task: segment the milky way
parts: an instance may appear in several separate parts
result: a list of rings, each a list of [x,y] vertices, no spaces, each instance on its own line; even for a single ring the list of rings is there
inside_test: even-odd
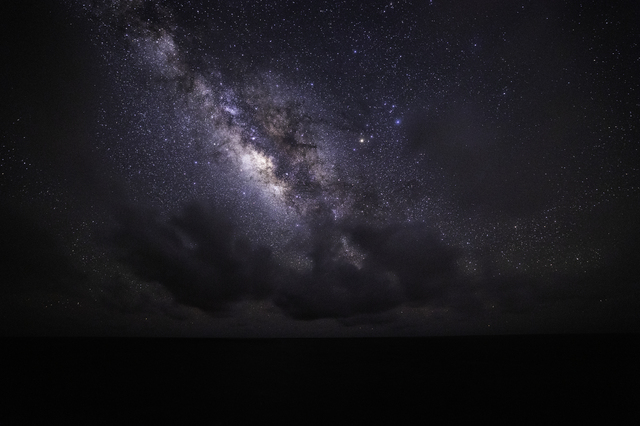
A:
[[[201,333],[216,333],[208,314],[252,322],[275,321],[270,333],[288,333],[296,320],[338,319],[337,324],[320,326],[329,335],[350,324],[367,324],[371,332],[386,334],[402,329],[424,332],[470,332],[574,329],[582,321],[614,328],[631,318],[631,308],[612,319],[633,284],[629,247],[637,233],[634,217],[637,194],[635,99],[637,63],[624,44],[638,38],[617,10],[520,4],[463,10],[433,2],[372,2],[361,5],[338,2],[190,2],[114,1],[106,5],[71,1],[61,14],[87,34],[81,61],[91,62],[95,74],[86,77],[95,92],[81,124],[87,128],[68,161],[65,152],[66,127],[53,145],[36,142],[32,151],[7,150],[2,166],[16,176],[34,176],[53,163],[49,181],[26,178],[7,193],[36,207],[43,202],[52,216],[42,220],[70,254],[71,263],[87,278],[70,293],[103,309],[117,309],[134,315],[167,317]],[[23,136],[19,127],[32,116],[28,106],[15,112],[6,134],[15,141]],[[43,166],[18,173],[20,162],[32,157]],[[14,99],[39,99],[42,94],[23,95],[19,86]],[[143,307],[131,308],[131,300],[146,300]]]

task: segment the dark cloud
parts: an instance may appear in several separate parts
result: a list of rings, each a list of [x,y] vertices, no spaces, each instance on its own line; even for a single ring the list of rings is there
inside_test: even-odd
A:
[[[447,282],[454,278],[456,271],[456,263],[460,254],[458,250],[449,247],[441,241],[437,234],[422,223],[409,223],[388,226],[381,229],[359,226],[352,230],[353,240],[369,254],[365,262],[367,268],[380,268],[391,272],[397,276],[402,286],[407,299],[413,301],[425,301],[437,294]]]
[[[133,208],[125,209],[119,216],[119,228],[113,238],[122,259],[141,279],[159,283],[180,304],[199,308],[213,314],[223,313],[233,305],[248,300],[269,299],[289,317],[299,320],[333,318],[348,326],[361,324],[386,323],[397,319],[394,309],[403,306],[420,306],[445,307],[455,310],[461,318],[491,319],[506,316],[516,317],[532,315],[536,309],[552,309],[560,301],[580,306],[581,301],[607,300],[607,293],[616,293],[605,285],[616,273],[615,269],[608,269],[580,278],[558,274],[536,279],[526,275],[494,276],[489,269],[480,277],[468,277],[459,270],[460,250],[448,246],[427,226],[421,223],[405,223],[376,227],[360,224],[337,224],[326,218],[313,230],[311,247],[307,253],[312,265],[305,269],[283,267],[267,247],[253,244],[230,222],[228,213],[201,203],[191,203],[171,219],[163,220],[152,212]],[[122,312],[159,312],[179,319],[185,316],[168,297],[161,300],[150,294],[133,298],[119,293],[130,291],[127,285],[105,287],[112,305]]]
[[[254,247],[244,238],[236,233],[236,229],[220,212],[199,204],[190,204],[182,213],[165,223],[151,212],[129,209],[121,212],[119,219],[120,227],[114,236],[114,241],[119,248],[121,260],[128,265],[143,279],[160,283],[171,292],[177,302],[209,311],[223,311],[230,303],[252,298],[262,298],[270,294],[275,272],[270,250],[264,247]]]
[[[362,260],[359,266],[345,260],[336,254],[336,241],[326,229],[316,235],[315,246],[311,254],[314,266],[311,271],[303,274],[277,295],[276,303],[292,317],[300,319],[312,319],[325,317],[344,318],[369,316],[387,311],[403,304],[421,304],[440,297],[445,285],[455,278],[458,252],[442,243],[433,232],[421,224],[410,225],[405,224],[376,228],[362,225],[340,228],[361,252]]]
[[[269,298],[290,317],[305,320],[328,318],[380,321],[376,316],[403,304],[422,304],[443,296],[445,287],[456,277],[456,263],[459,253],[441,242],[434,233],[422,224],[396,225],[379,228],[361,225],[351,226],[324,224],[314,232],[312,248],[308,254],[313,266],[305,271],[282,267],[268,248],[253,244],[239,233],[222,211],[194,202],[168,221],[163,221],[152,213],[129,208],[120,214],[119,227],[113,240],[118,248],[121,260],[143,279],[160,283],[174,296],[177,302],[212,312],[219,312],[242,300]],[[347,239],[355,257],[360,260],[349,261],[342,250]]]
[[[397,285],[393,276],[379,273],[376,268],[366,267],[359,268],[338,255],[336,242],[333,236],[324,237],[329,233],[326,229],[324,234],[316,234],[315,245],[310,255],[314,265],[309,272],[297,274],[280,288],[275,300],[276,304],[289,315],[297,319],[313,319],[326,317],[343,318],[356,315],[377,313],[388,310],[400,304],[404,298],[402,291]]]
[[[541,292],[540,283],[524,276],[492,277],[487,276],[482,278],[473,280],[468,278],[457,281],[454,285],[447,289],[446,294],[441,300],[443,306],[454,307],[463,317],[476,319],[498,315],[512,314],[516,315],[529,314],[535,307],[540,305],[543,301]]]
[[[177,304],[166,290],[158,286],[154,286],[143,291],[138,291],[128,282],[121,277],[117,277],[101,285],[100,303],[109,309],[125,314],[156,314],[165,315],[173,319],[182,320],[186,319],[189,315],[185,308]]]

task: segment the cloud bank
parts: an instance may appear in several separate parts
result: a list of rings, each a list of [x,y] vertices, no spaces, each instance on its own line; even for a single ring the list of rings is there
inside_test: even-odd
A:
[[[130,207],[119,214],[119,227],[113,238],[120,260],[127,265],[142,279],[160,283],[174,296],[177,302],[211,312],[219,312],[240,301],[270,299],[287,315],[295,319],[344,318],[385,312],[403,304],[423,304],[443,294],[450,283],[456,279],[459,252],[441,242],[435,233],[422,224],[395,224],[382,227],[334,223],[330,225],[325,224],[312,233],[311,251],[307,254],[311,266],[303,268],[285,267],[267,246],[253,244],[227,218],[227,214],[206,204],[194,202],[186,206],[181,213],[164,222],[151,212]],[[345,255],[345,241],[352,256]]]

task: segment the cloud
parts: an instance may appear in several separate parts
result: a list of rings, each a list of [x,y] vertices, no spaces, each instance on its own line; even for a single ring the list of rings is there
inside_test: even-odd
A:
[[[164,222],[151,212],[130,208],[122,211],[119,217],[119,227],[113,238],[121,259],[142,279],[159,283],[173,295],[177,302],[213,313],[222,311],[243,300],[269,298],[287,315],[295,319],[308,320],[323,318],[373,318],[405,303],[422,304],[442,295],[447,284],[455,278],[458,252],[444,244],[425,225],[394,225],[378,228],[363,225],[349,226],[328,222],[314,230],[309,258],[312,266],[307,269],[284,268],[266,247],[253,244],[233,226],[225,212],[203,204],[191,203],[179,214]]]
[[[124,314],[161,314],[177,320],[183,320],[189,318],[189,312],[182,306],[177,304],[164,288],[158,288],[158,286],[150,286],[147,288],[134,288],[131,283],[120,277],[115,277],[101,284],[100,301],[104,306],[111,310]]]
[[[483,275],[469,276],[460,270],[461,251],[442,242],[436,233],[423,223],[397,223],[374,227],[363,223],[342,223],[332,220],[330,214],[319,213],[310,221],[310,236],[306,246],[301,241],[297,248],[310,261],[306,267],[285,266],[269,248],[252,242],[230,220],[231,212],[200,202],[193,202],[168,220],[151,211],[132,207],[122,210],[118,217],[119,226],[112,239],[121,261],[143,280],[157,283],[170,293],[177,303],[218,315],[233,312],[229,308],[247,300],[268,300],[290,318],[305,321],[325,318],[334,319],[347,326],[391,322],[400,318],[398,308],[405,306],[427,306],[437,310],[446,309],[450,317],[474,330],[501,321],[506,330],[534,329],[541,320],[550,330],[561,326],[569,315],[578,314],[588,320],[617,327],[625,322],[637,325],[637,317],[629,318],[616,314],[616,307],[637,305],[637,300],[616,296],[630,293],[637,280],[636,254],[628,258],[615,257],[605,266],[588,274],[553,274],[544,277],[530,275],[495,275],[487,265]],[[131,306],[116,294],[114,298],[123,311],[156,311],[180,317],[180,309],[165,301],[166,308],[154,308],[157,298],[136,300]]]
[[[137,275],[146,280],[158,282],[171,292],[177,302],[214,312],[226,309],[230,303],[248,299],[260,299],[270,294],[276,265],[271,258],[271,251],[265,247],[255,247],[237,233],[233,225],[218,211],[201,204],[190,204],[184,211],[167,222],[163,222],[151,212],[129,209],[121,212],[119,219],[120,226],[112,239],[120,250],[119,256]]]
[[[292,317],[300,319],[313,319],[325,317],[341,318],[364,317],[384,312],[404,304],[423,304],[443,296],[443,291],[457,276],[456,263],[460,253],[441,242],[434,232],[423,224],[395,224],[384,227],[374,227],[363,225],[337,227],[343,236],[349,239],[361,257],[360,265],[356,265],[337,255],[336,240],[330,229],[325,228],[316,232],[314,250],[310,254],[313,261],[313,268],[300,276],[286,288],[281,288],[275,303]]]

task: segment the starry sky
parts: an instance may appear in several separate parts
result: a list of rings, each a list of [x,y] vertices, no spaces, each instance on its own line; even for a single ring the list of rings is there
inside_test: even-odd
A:
[[[442,1],[130,1],[90,2],[69,0],[55,4],[32,2],[2,5],[3,104],[0,153],[2,234],[0,322],[3,335],[68,335],[261,337],[298,336],[397,336],[609,332],[638,332],[640,324],[638,118],[640,114],[640,7],[633,2],[523,1],[448,2]]]

